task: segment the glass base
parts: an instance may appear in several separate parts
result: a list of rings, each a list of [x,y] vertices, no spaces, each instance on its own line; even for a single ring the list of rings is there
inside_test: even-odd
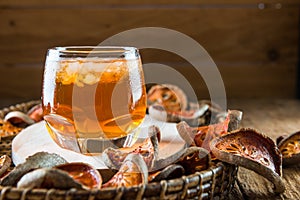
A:
[[[94,138],[88,138],[90,139],[84,138],[79,138],[78,141],[79,146],[81,151],[81,153],[86,154],[101,153],[106,149],[110,147],[113,148],[120,148],[124,147],[124,145],[128,137],[130,137],[131,136],[127,136],[123,137],[111,140],[106,140]]]
[[[46,126],[49,133],[52,138],[60,147],[83,154],[87,155],[91,155],[99,153],[101,153],[106,149],[109,147],[114,148],[130,147],[131,146],[137,141],[138,137],[139,130],[138,129],[133,132],[133,133],[123,137],[113,139],[93,138],[85,138],[77,137],[79,136],[75,133],[70,133],[70,131],[67,135],[65,131],[62,135],[57,129],[53,128],[50,124],[46,122]]]

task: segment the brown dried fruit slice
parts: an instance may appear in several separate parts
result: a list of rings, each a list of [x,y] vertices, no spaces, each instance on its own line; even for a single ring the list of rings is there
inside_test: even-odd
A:
[[[42,104],[37,104],[37,105],[31,108],[27,113],[28,116],[36,122],[42,121],[43,119],[43,111]]]
[[[193,127],[190,127],[186,122],[182,121],[183,122],[178,123],[176,126],[178,132],[181,137],[187,144],[187,145],[191,145],[195,146],[194,138],[197,133],[197,129]]]
[[[37,188],[44,188],[69,189],[74,188],[78,189],[82,189],[82,188],[81,184],[76,181],[66,172],[61,170],[56,169],[44,168],[40,168],[42,169],[37,169],[26,174],[18,181],[17,186],[19,188],[30,188],[28,189]]]
[[[102,178],[102,183],[109,181],[118,171],[119,170],[112,169],[106,168],[108,169],[98,169],[99,172]]]
[[[195,172],[204,170],[209,168],[211,163],[211,158],[210,154],[206,149],[199,147],[188,147],[185,152],[182,156],[177,163],[183,166],[187,175],[195,173]]]
[[[124,161],[118,172],[112,177],[109,181],[102,185],[102,188],[113,187],[127,187],[134,186],[142,184],[147,184],[148,182],[148,173],[147,166],[145,162],[140,154],[129,154]]]
[[[188,101],[187,100],[186,94],[178,87],[174,85],[170,84],[164,84],[162,85],[156,85],[151,87],[147,94],[148,104],[149,105],[157,104],[161,105],[168,111],[177,111],[186,110]]]
[[[282,155],[283,161],[283,165],[286,165],[284,166],[290,165],[299,164],[300,160],[300,131],[299,131],[281,139],[279,143],[278,142],[278,147]]]
[[[148,182],[158,182],[162,180],[168,180],[182,177],[184,174],[185,170],[183,167],[183,166],[176,164],[172,164],[168,166],[159,171],[149,173],[148,180]]]
[[[194,110],[173,111],[166,111],[164,107],[160,105],[150,105],[148,111],[150,116],[155,119],[162,121],[173,122],[177,123],[181,121],[185,121],[186,122],[191,126],[197,126],[199,123],[199,118],[207,111],[208,107],[206,104]]]
[[[2,155],[0,158],[0,178],[5,172],[6,174],[6,172],[9,168],[11,164],[11,159],[10,157],[6,155]]]
[[[226,131],[230,132],[238,129],[242,120],[243,112],[239,110],[229,110],[228,113],[229,119],[228,130]]]
[[[221,113],[223,110],[221,106],[215,103],[210,100],[199,100],[198,103],[200,105],[205,104],[209,105],[209,110],[214,113]]]
[[[4,138],[9,137],[15,136],[17,134],[22,130],[23,130],[23,128],[17,127],[11,124],[10,122],[2,120],[1,118],[0,120],[0,136]]]
[[[160,136],[160,132],[158,127],[154,126],[150,126],[148,130],[149,135],[150,137],[146,139],[143,143],[137,146],[133,146],[132,148],[123,148],[117,149],[109,148],[105,150],[102,154],[102,157],[104,162],[109,168],[118,169],[120,168],[127,155],[133,153],[142,155],[143,158],[149,170],[153,167],[154,163],[154,160],[157,158],[158,154],[158,144]]]
[[[3,186],[15,186],[20,178],[25,174],[30,171],[39,168],[50,167],[54,167],[54,166],[67,163],[65,159],[58,155],[53,153],[42,152],[38,152],[38,153],[28,157],[25,162],[18,165],[8,174],[2,179],[1,184]]]
[[[26,114],[20,111],[12,111],[8,113],[7,114],[4,119],[4,121],[8,121],[12,124],[18,127],[25,127],[27,126],[35,123],[36,122],[32,119]]]
[[[199,127],[201,124],[201,126],[218,123],[224,120],[225,119],[227,114],[226,113],[219,105],[209,100],[201,100],[196,103],[198,104],[191,104],[190,102],[190,108],[195,107],[195,105],[198,106],[208,105],[209,107],[207,111],[199,120]]]
[[[281,141],[287,137],[289,136],[285,134],[283,135],[282,135],[277,138],[276,137],[276,141],[277,147]]]
[[[224,122],[220,122],[220,123],[197,128],[197,132],[194,138],[194,143],[195,141],[196,146],[205,148],[206,150],[210,151],[210,147],[209,145],[210,141],[219,136],[227,134],[228,126],[229,122],[229,118],[227,117]]]
[[[200,147],[202,147],[209,151],[210,151],[210,147],[209,144],[212,139],[221,135],[227,134],[228,127],[229,121],[229,114],[228,116],[224,121],[217,124],[207,125],[209,126],[195,127],[191,127],[185,122],[181,122],[177,125],[177,129],[181,137],[185,140],[188,145],[194,145]]]
[[[102,182],[102,178],[100,174],[96,169],[89,165],[84,163],[67,163],[65,164],[56,166],[55,168],[58,169],[62,170],[68,173],[73,179],[82,184],[84,188],[93,189],[100,189],[101,187]]]
[[[275,191],[280,193],[284,191],[285,187],[281,178],[281,173],[282,169],[281,164],[281,155],[278,149],[272,140],[268,137],[260,133],[253,129],[241,129],[230,133],[214,139],[211,143],[211,149],[216,158],[222,161],[241,166],[254,171],[259,174],[263,176],[269,180],[273,183],[275,187]]]

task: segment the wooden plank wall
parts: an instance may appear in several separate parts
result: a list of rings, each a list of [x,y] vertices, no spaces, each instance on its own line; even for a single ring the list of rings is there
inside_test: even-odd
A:
[[[185,1],[149,0],[142,2],[138,0],[107,0],[102,2],[94,0],[61,0],[47,1],[29,0],[25,1],[17,0],[0,0],[0,102],[11,103],[40,98],[43,67],[46,50],[54,46],[77,45],[96,45],[108,37],[129,29],[148,26],[169,28],[184,33],[199,42],[208,52],[216,63],[221,73],[225,85],[228,98],[296,98],[296,86],[299,38],[299,10],[300,2],[295,0],[278,1],[244,0],[215,0],[209,1],[189,0]],[[146,50],[141,52],[144,62],[153,62],[166,63],[191,78],[192,85],[201,98],[208,98],[207,88],[200,76],[195,76],[187,62],[170,53],[156,50]]]

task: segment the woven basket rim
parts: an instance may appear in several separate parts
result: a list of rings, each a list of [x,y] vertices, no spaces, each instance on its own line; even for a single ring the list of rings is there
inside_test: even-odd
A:
[[[67,190],[51,189],[22,189],[10,186],[6,187],[0,186],[0,193],[1,191],[0,199],[5,199],[6,195],[13,193],[16,197],[23,197],[27,195],[32,195],[34,196],[39,195],[49,199],[49,195],[56,196],[54,195],[63,196],[66,198],[70,195],[76,195],[91,196],[98,197],[95,199],[102,199],[103,195],[106,195],[108,199],[119,197],[131,192],[136,194],[136,199],[144,199],[146,193],[160,191],[155,197],[162,199],[168,198],[175,195],[176,198],[183,199],[189,197],[189,188],[196,188],[196,196],[207,197],[203,193],[205,192],[212,197],[214,194],[215,185],[220,184],[215,180],[220,176],[222,181],[229,173],[229,179],[227,185],[221,183],[221,188],[226,192],[230,191],[235,181],[238,168],[237,166],[221,162],[217,162],[208,169],[178,178],[149,183],[145,185],[141,185],[129,187],[111,188],[106,188],[94,190],[78,190],[74,191],[74,189]],[[22,111],[27,111],[35,105],[41,103],[41,100],[32,100],[32,101],[21,103],[7,107],[7,108],[0,109],[0,118],[3,118],[8,112],[17,110]],[[11,152],[11,143],[14,137],[3,137],[0,144],[5,143],[10,147],[10,154]],[[4,150],[0,149],[1,154],[2,152]]]

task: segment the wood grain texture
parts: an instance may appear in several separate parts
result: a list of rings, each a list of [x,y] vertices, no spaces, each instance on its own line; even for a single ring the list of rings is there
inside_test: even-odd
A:
[[[10,66],[6,67],[1,66],[0,69],[0,97],[4,102],[6,98],[7,99],[13,99],[13,104],[16,101],[24,101],[32,99],[40,99],[41,95],[42,78],[43,68],[41,67],[27,65],[27,66],[18,67],[14,67]]]
[[[146,0],[142,1],[138,0],[129,0],[125,1],[121,0],[104,0],[100,1],[96,0],[79,0],[75,1],[69,0],[62,0],[64,1],[56,0],[51,1],[27,0],[26,2],[21,0],[3,0],[0,2],[0,6],[7,7],[17,6],[15,7],[24,6],[26,7],[31,6],[51,6],[56,5],[61,6],[68,5],[66,6],[75,5],[83,6],[88,5],[101,5],[99,6],[108,5],[245,5],[250,4],[250,5],[263,3],[266,4],[281,4],[286,5],[290,4],[295,5],[299,5],[299,1],[295,0],[270,0],[266,1],[258,0],[209,0],[211,1],[203,0],[188,0],[184,1],[178,0]]]
[[[96,45],[110,36],[129,29],[152,26],[169,28],[183,33],[191,37],[201,44],[209,53],[216,62],[232,62],[241,64],[249,62],[263,63],[268,62],[282,62],[295,63],[297,59],[297,46],[295,45],[298,41],[298,8],[293,8],[276,10],[270,9],[265,10],[236,8],[216,9],[122,9],[115,10],[104,9],[58,9],[26,9],[21,12],[17,9],[5,9],[0,11],[0,41],[1,63],[13,63],[42,62],[47,48],[55,46],[72,45]],[[155,58],[159,61],[180,61],[173,55],[163,54],[152,51],[144,59]]]
[[[296,82],[295,72],[296,68],[290,65],[262,65],[254,66],[250,65],[248,66],[229,66],[219,67],[220,72],[224,82],[226,93],[228,99],[237,98],[248,98],[248,99],[279,96],[285,98],[295,98]],[[31,65],[29,64],[24,66],[0,66],[0,88],[0,97],[2,100],[7,99],[17,99],[12,102],[7,101],[9,104],[32,99],[41,99],[43,69],[43,65]],[[184,76],[194,89],[194,91],[199,99],[209,99],[210,97],[206,85],[198,71],[196,71],[192,66],[174,66],[174,69]],[[161,81],[165,83],[171,83],[176,84],[181,87],[176,78],[171,78],[165,75],[160,75],[158,70],[157,76],[161,76]],[[193,93],[186,90],[186,92],[189,97],[193,97]],[[145,77],[149,77],[149,73],[145,73]],[[156,74],[153,72],[152,76]]]
[[[184,3],[177,1],[170,3],[163,0],[141,2],[136,0],[124,1],[117,0],[100,2],[94,0],[84,1],[44,1],[30,0],[25,2],[21,1],[5,1],[0,1],[0,66],[3,73],[0,77],[0,83],[7,84],[7,87],[15,91],[10,93],[7,89],[0,89],[0,96],[6,96],[11,97],[12,93],[21,93],[17,96],[29,98],[36,98],[40,92],[36,91],[41,88],[40,82],[33,83],[29,77],[31,72],[36,76],[41,76],[47,49],[54,46],[79,45],[96,45],[108,37],[123,31],[134,28],[152,26],[169,28],[186,34],[202,45],[208,52],[216,63],[221,73],[229,98],[280,97],[292,98],[296,96],[296,67],[298,59],[299,9],[300,2],[291,0],[287,1],[267,1],[265,9],[257,9],[258,1],[254,0],[236,1],[232,0],[228,1],[215,0],[210,2],[189,0]],[[156,62],[170,65],[191,79],[191,83],[201,98],[207,98],[208,94],[205,84],[200,76],[196,75],[189,64],[177,55],[159,50],[147,50],[141,51],[144,63]],[[24,66],[39,66],[35,68],[29,67],[22,82],[14,78],[16,73],[25,72],[18,69]],[[6,74],[5,70],[12,67],[10,71]],[[24,92],[29,89],[36,92]],[[14,79],[14,83],[10,84],[11,81],[6,81]]]
[[[285,100],[255,100],[237,100],[229,102],[229,105],[231,109],[237,108],[243,110],[244,114],[242,123],[242,127],[249,127],[254,128],[267,135],[274,140],[281,135],[293,133],[300,130],[300,113],[298,112],[300,108],[300,101],[283,99]],[[240,168],[238,174],[239,189],[243,194],[245,199],[263,199],[270,200],[288,199],[292,200],[296,199],[300,199],[300,187],[299,183],[300,177],[300,165],[299,165],[287,168],[283,168],[283,178],[286,188],[285,192],[282,194],[274,194],[273,189],[273,185],[263,177],[251,171],[244,168]]]
[[[264,133],[270,137],[274,140],[280,135],[289,134],[299,131],[300,127],[300,113],[299,111],[300,107],[300,103],[298,100],[284,99],[251,99],[245,100],[229,100],[228,107],[235,109],[241,109],[244,113],[242,122],[242,126],[245,127],[254,128]]]

